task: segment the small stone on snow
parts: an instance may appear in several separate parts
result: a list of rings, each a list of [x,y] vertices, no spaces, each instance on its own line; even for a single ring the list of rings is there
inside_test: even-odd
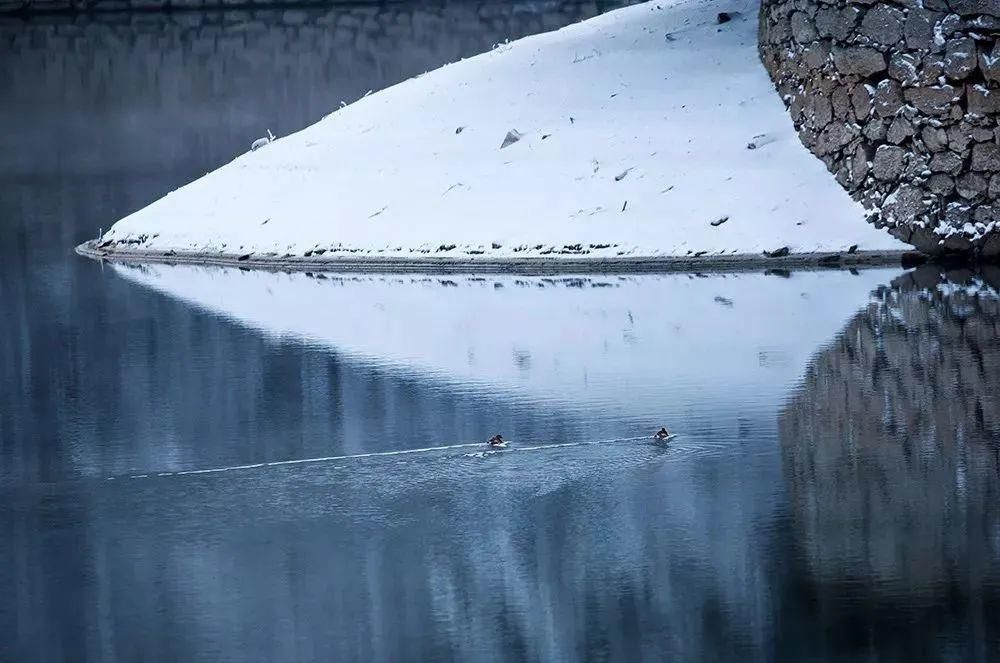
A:
[[[507,133],[499,149],[503,149],[519,141],[524,136],[515,129],[510,129]]]

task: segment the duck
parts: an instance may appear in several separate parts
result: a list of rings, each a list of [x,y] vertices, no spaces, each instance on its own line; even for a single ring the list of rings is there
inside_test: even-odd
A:
[[[661,427],[661,429],[654,434],[653,438],[660,440],[666,440],[670,438],[671,434],[665,427]]]
[[[494,447],[501,447],[507,445],[500,432],[488,440],[489,446]]]

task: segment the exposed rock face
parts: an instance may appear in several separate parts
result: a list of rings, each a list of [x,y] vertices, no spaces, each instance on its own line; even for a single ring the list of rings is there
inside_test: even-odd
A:
[[[762,60],[787,106],[803,143],[826,164],[839,182],[871,211],[870,221],[928,254],[963,252],[989,257],[1000,256],[1000,53],[1000,0],[761,0],[759,46]]]
[[[950,591],[939,581],[954,569],[974,569],[963,582],[984,587],[1000,576],[1000,558],[992,544],[1000,530],[1000,398],[1000,269],[951,272],[946,280],[936,269],[924,267],[903,276],[874,294],[868,306],[849,321],[835,340],[811,361],[801,388],[779,416],[779,436],[795,531],[809,566],[817,577],[833,581],[854,580],[858,586],[881,588],[893,600],[904,602],[915,596],[938,595]]]

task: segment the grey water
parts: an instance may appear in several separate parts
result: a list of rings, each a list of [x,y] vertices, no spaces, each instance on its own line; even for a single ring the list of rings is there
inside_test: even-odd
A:
[[[78,258],[71,249],[113,221],[234,157],[268,129],[284,135],[318,119],[344,101],[524,34],[557,27],[611,8],[612,2],[442,2],[346,6],[302,11],[52,18],[0,24],[0,661],[658,660],[996,660],[1000,649],[1000,272],[929,269],[571,277],[288,275],[174,267],[122,268]],[[509,451],[485,456],[482,441],[499,431],[514,441]],[[668,446],[647,438],[662,424],[678,434]]]

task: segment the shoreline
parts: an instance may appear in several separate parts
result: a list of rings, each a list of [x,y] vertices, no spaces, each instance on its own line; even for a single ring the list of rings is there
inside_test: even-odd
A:
[[[795,253],[780,257],[752,254],[689,256],[665,256],[602,258],[456,258],[434,257],[412,258],[384,257],[283,257],[247,254],[181,251],[159,251],[98,248],[96,240],[90,240],[74,247],[77,254],[94,260],[127,263],[181,264],[273,271],[302,272],[438,273],[495,273],[532,274],[727,272],[737,272],[761,269],[819,269],[891,266],[896,265],[902,268],[927,262],[928,258],[913,251],[897,250],[877,251]]]

